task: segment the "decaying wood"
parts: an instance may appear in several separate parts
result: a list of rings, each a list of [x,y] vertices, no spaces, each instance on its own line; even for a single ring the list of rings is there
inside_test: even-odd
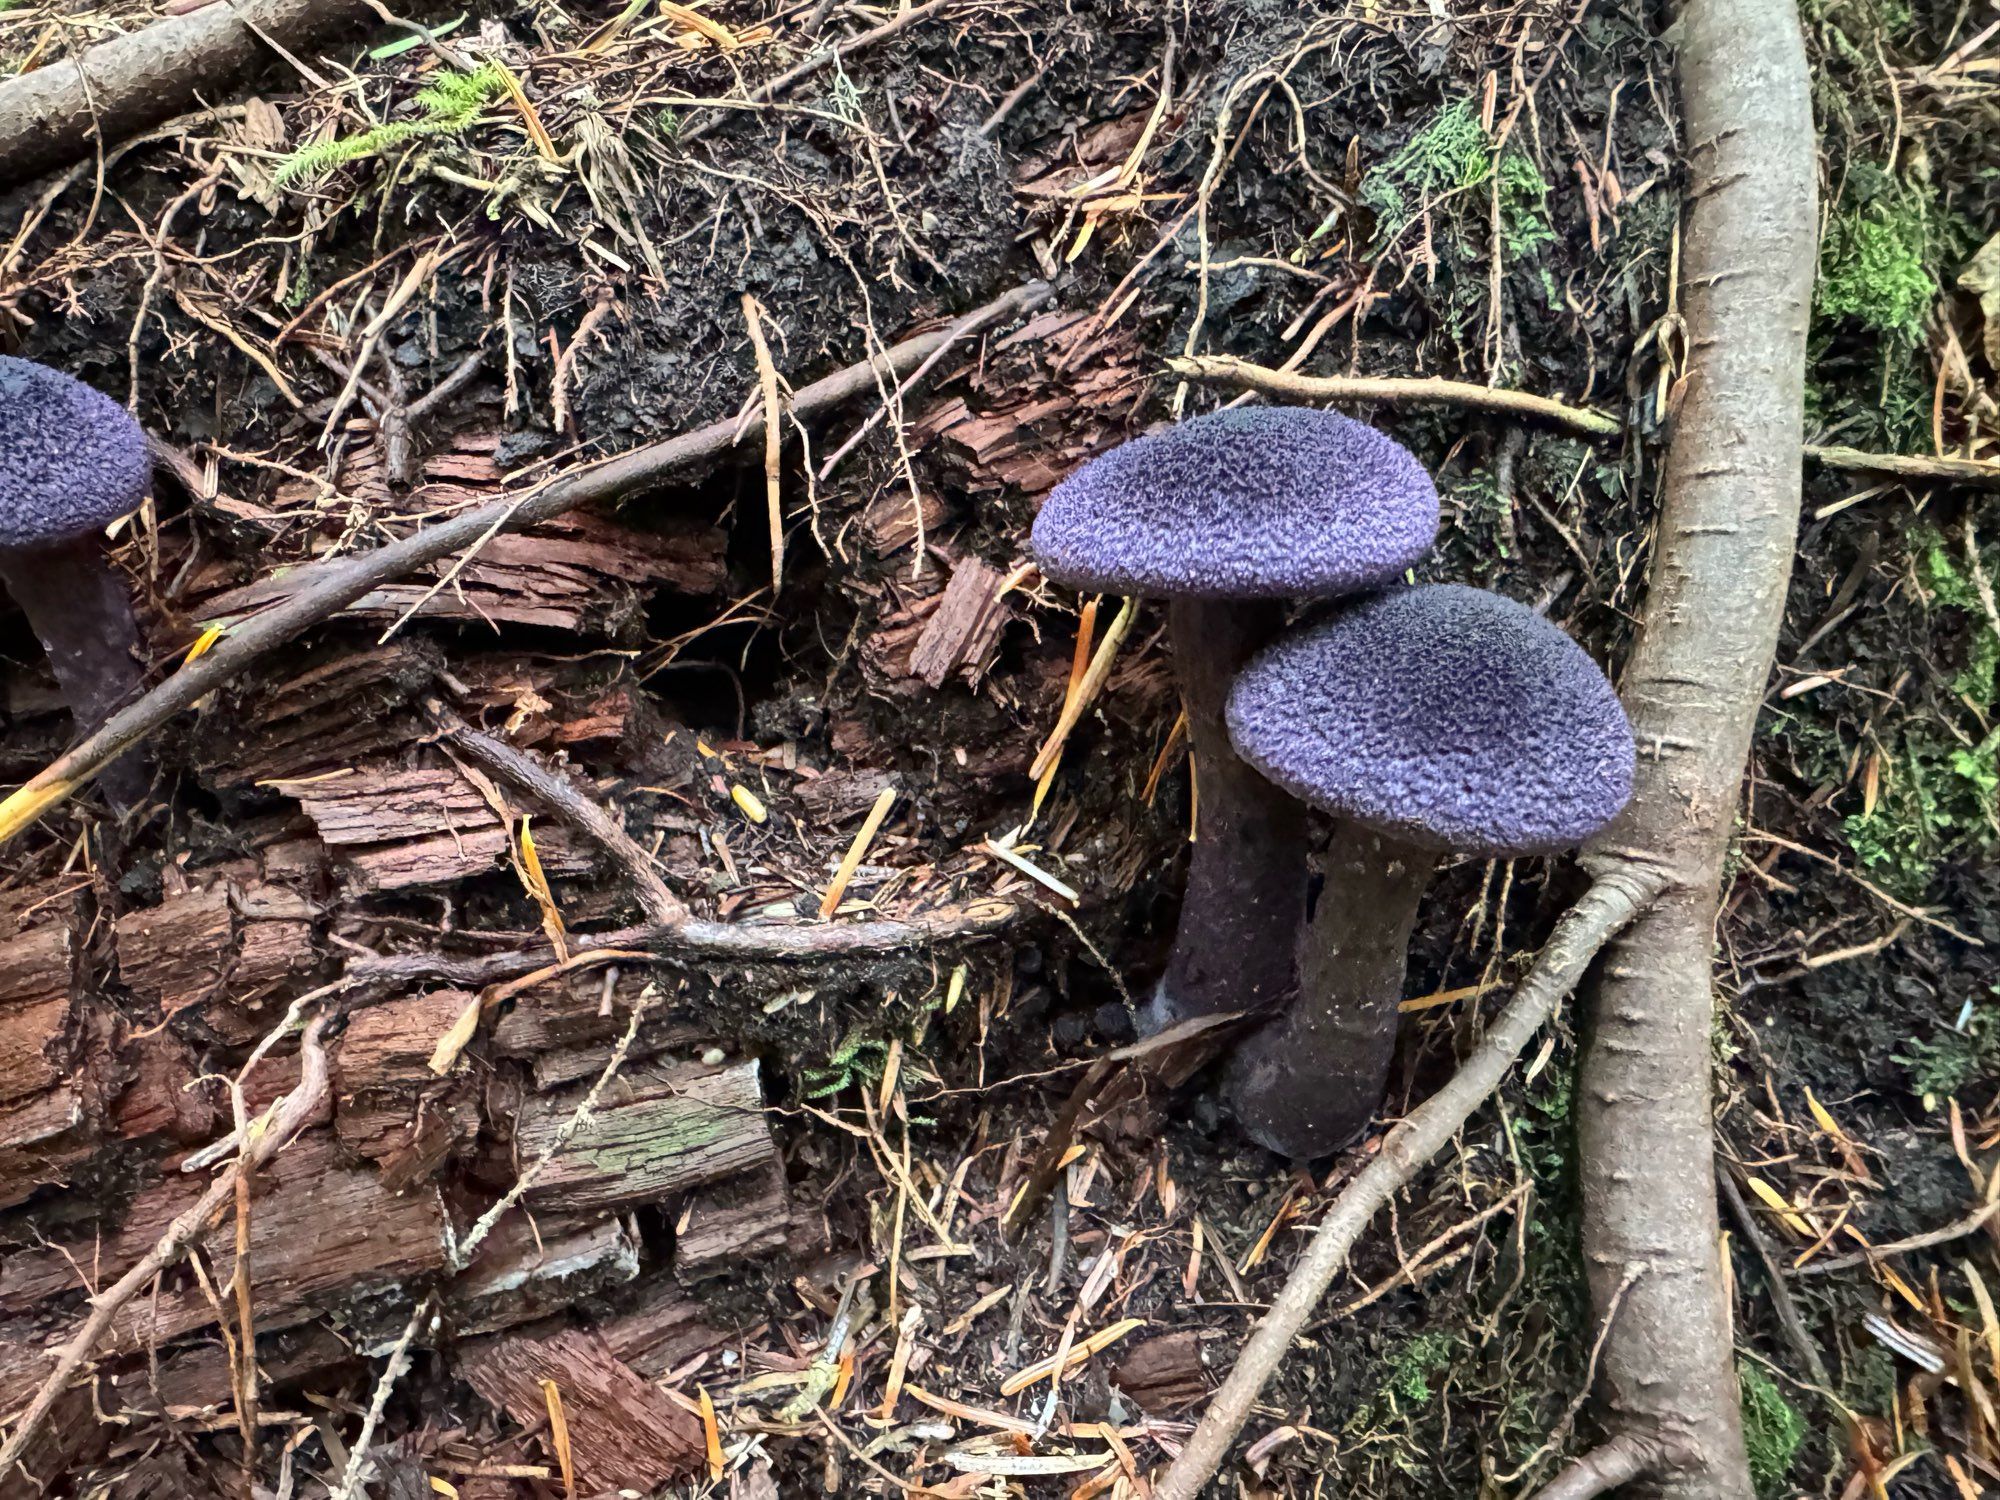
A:
[[[313,945],[314,908],[289,887],[262,882],[243,887],[218,877],[204,888],[187,891],[151,907],[136,909],[119,918],[114,930],[120,980],[131,992],[168,1016],[226,994],[232,1007],[253,1008],[279,983],[314,968],[321,960]]]
[[[343,881],[357,891],[392,891],[450,883],[503,867],[511,845],[506,828],[484,792],[453,767],[402,769],[370,767],[291,788],[323,841],[334,850]],[[578,875],[593,868],[590,854],[558,825],[537,831],[536,848],[544,871],[551,876]]]
[[[691,1472],[704,1460],[706,1449],[700,1421],[619,1358],[598,1334],[568,1329],[542,1337],[508,1336],[464,1350],[461,1369],[479,1395],[523,1426],[542,1426],[548,1421],[549,1401],[543,1382],[552,1382],[560,1397],[580,1494],[628,1490],[645,1493]]]
[[[366,0],[228,0],[174,16],[89,48],[77,60],[56,62],[0,82],[0,184],[16,182],[90,153],[95,142],[106,147],[186,110],[200,98],[213,98],[253,67],[276,56],[263,38],[271,38],[287,49],[299,49],[369,13]]]
[[[173,1219],[145,1253],[117,1281],[91,1297],[91,1310],[79,1329],[53,1353],[53,1366],[0,1448],[0,1477],[11,1484],[13,1473],[78,1370],[94,1353],[108,1330],[127,1315],[131,1302],[152,1279],[180,1261],[234,1194],[236,1173],[245,1166],[261,1174],[270,1162],[319,1112],[327,1100],[327,1067],[322,1041],[323,1020],[309,1022],[301,1040],[300,1081],[232,1165],[218,1173],[194,1203]]]
[[[595,1209],[656,1200],[687,1189],[755,1170],[776,1159],[765,1115],[755,1059],[717,1068],[696,1064],[644,1063],[627,1067],[581,1131],[553,1157],[526,1196],[535,1208]],[[552,1144],[587,1090],[573,1087],[527,1100],[515,1133],[515,1154],[524,1165]]]
[[[991,662],[991,657],[1009,613],[997,593],[1004,574],[977,558],[967,558],[954,568],[948,584],[914,644],[909,663],[910,673],[936,689],[952,674],[962,674],[969,686],[975,686]]]
[[[560,477],[519,496],[497,499],[367,553],[306,565],[287,576],[287,595],[227,634],[215,646],[132,703],[0,802],[0,845],[9,842],[47,810],[65,801],[128,748],[266,655],[372,591],[405,578],[416,570],[594,502],[606,501],[657,486],[695,465],[725,455],[741,437],[762,433],[758,418],[742,424],[726,419]],[[876,388],[884,367],[900,378],[940,346],[954,341],[963,318],[943,328],[908,338],[889,349],[882,360],[855,364],[795,391],[791,409],[798,420],[808,420]],[[1033,310],[1053,296],[1048,284],[1030,281],[967,316],[984,321]]]
[[[56,1085],[65,1075],[64,1041],[74,1003],[74,937],[67,923],[53,922],[0,946],[0,1105],[26,1098]],[[5,1137],[0,1135],[0,1149],[4,1149]]]
[[[785,1248],[793,1229],[793,1209],[782,1164],[773,1150],[767,1165],[691,1193],[676,1223],[674,1271],[683,1284],[694,1284],[739,1268],[743,1257],[763,1257]]]
[[[1677,1500],[1746,1500],[1753,1492],[1740,1422],[1730,1309],[1720,1251],[1711,1108],[1713,947],[1718,891],[1746,763],[1782,620],[1799,520],[1805,350],[1817,246],[1817,156],[1806,51],[1792,0],[1693,0],[1680,15],[1678,60],[1691,176],[1680,270],[1691,361],[1683,380],[1640,630],[1621,688],[1639,751],[1634,800],[1584,852],[1592,874],[1646,870],[1663,882],[1663,896],[1611,945],[1590,991],[1577,1087],[1585,1266],[1599,1323],[1609,1322],[1600,1368],[1609,1429],[1667,1461],[1648,1486]]]
[[[1110,1370],[1110,1383],[1141,1411],[1151,1417],[1173,1417],[1199,1403],[1208,1395],[1212,1382],[1200,1332],[1184,1330],[1147,1339],[1129,1348]]]

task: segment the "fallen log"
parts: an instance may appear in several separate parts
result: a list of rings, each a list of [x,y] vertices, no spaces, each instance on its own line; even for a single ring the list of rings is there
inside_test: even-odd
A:
[[[203,98],[215,99],[260,63],[277,56],[272,44],[294,52],[371,12],[367,0],[215,0],[190,13],[171,17],[89,48],[80,58],[59,62],[0,82],[0,185],[11,184],[74,161],[179,114]]]

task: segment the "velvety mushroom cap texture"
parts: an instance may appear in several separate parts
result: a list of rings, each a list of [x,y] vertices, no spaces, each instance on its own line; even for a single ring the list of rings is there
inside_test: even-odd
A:
[[[1549,852],[1578,845],[1616,816],[1631,796],[1635,755],[1631,731],[1615,692],[1593,660],[1561,631],[1531,610],[1497,594],[1455,584],[1391,590],[1355,601],[1324,622],[1272,644],[1238,677],[1226,714],[1238,755],[1300,799],[1425,847],[1496,856]]]
[[[1436,487],[1412,454],[1386,435],[1338,414],[1308,408],[1254,407],[1213,412],[1124,444],[1085,464],[1050,493],[1033,526],[1032,545],[1044,575],[1066,585],[1113,593],[1204,598],[1313,598],[1377,586],[1398,576],[1430,550],[1440,518]]]
[[[33,547],[81,537],[136,509],[146,496],[151,466],[143,431],[121,406],[93,388],[45,365],[0,355],[0,548]]]

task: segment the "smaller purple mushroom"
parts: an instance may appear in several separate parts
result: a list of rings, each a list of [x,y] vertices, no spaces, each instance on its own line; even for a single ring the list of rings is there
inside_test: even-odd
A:
[[[1226,714],[1236,751],[1276,784],[1337,819],[1299,960],[1301,997],[1295,1005],[1242,1042],[1230,1061],[1224,1087],[1238,1118],[1255,1139],[1294,1158],[1311,1158],[1341,1147],[1366,1125],[1382,1099],[1396,1035],[1407,948],[1420,897],[1444,853],[1507,857],[1571,849],[1612,820],[1631,796],[1635,752],[1630,728],[1612,685],[1580,646],[1532,610],[1496,594],[1454,584],[1392,590],[1346,604],[1332,618],[1276,642],[1239,675]]]
[[[81,733],[96,728],[131,695],[142,679],[137,628],[126,587],[107,561],[98,534],[106,525],[140,506],[148,490],[151,463],[143,430],[121,406],[91,387],[39,363],[0,355],[0,579],[39,637]],[[128,759],[111,767],[105,782],[115,801],[130,803],[143,791],[143,767]]]
[[[1167,599],[1174,665],[1188,719],[1200,817],[1175,945],[1146,1020],[1152,1032],[1191,1017],[1288,1003],[1297,988],[1294,954],[1306,896],[1305,820],[1295,802],[1242,763],[1231,749],[1222,711],[1234,676],[1283,626],[1286,600],[1323,598],[1377,586],[1396,578],[1430,549],[1439,520],[1439,500],[1430,478],[1411,454],[1387,436],[1341,415],[1307,408],[1261,407],[1213,412],[1122,445],[1082,466],[1052,491],[1033,525],[1032,549],[1045,576],[1072,587]]]

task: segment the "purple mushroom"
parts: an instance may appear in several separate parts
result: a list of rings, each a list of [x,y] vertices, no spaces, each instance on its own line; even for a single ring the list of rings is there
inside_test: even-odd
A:
[[[98,534],[105,525],[139,507],[149,487],[150,462],[144,433],[124,408],[92,388],[47,366],[0,355],[0,578],[39,636],[80,732],[99,726],[134,690],[142,678],[137,630],[127,589],[106,560]],[[122,762],[107,772],[107,786],[116,800],[130,802],[143,790],[138,762]]]
[[[1169,599],[1169,635],[1188,722],[1199,805],[1197,833],[1175,945],[1146,1020],[1151,1031],[1194,1016],[1285,1004],[1296,991],[1295,937],[1303,921],[1307,879],[1304,817],[1294,801],[1240,761],[1231,749],[1222,714],[1232,679],[1283,626],[1286,600],[1327,597],[1382,585],[1427,553],[1439,523],[1439,500],[1430,478],[1410,453],[1384,434],[1334,413],[1304,408],[1266,407],[1218,411],[1129,442],[1089,462],[1054,489],[1034,523],[1032,547],[1044,575],[1067,586]]]
[[[1276,784],[1337,819],[1299,959],[1300,1000],[1238,1045],[1224,1085],[1239,1121],[1260,1142],[1297,1159],[1321,1155],[1344,1144],[1366,1125],[1382,1098],[1396,1034],[1407,947],[1419,900],[1442,853],[1515,856],[1573,848],[1614,818],[1631,796],[1635,746],[1613,686],[1582,648],[1533,611],[1500,595],[1454,584],[1392,590],[1343,605],[1330,619],[1274,643],[1240,675],[1227,703],[1228,727],[1238,754]]]

